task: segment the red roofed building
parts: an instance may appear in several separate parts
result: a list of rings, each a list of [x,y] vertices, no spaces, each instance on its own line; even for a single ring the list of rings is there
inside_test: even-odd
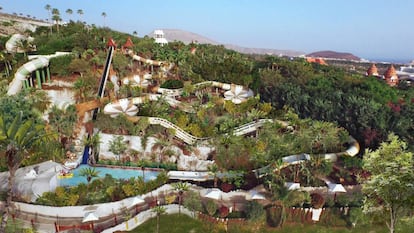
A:
[[[128,37],[126,42],[125,43],[122,47],[122,51],[125,53],[128,53],[128,50],[132,50],[132,49],[134,45],[130,37]]]
[[[116,48],[117,46],[115,42],[112,38],[110,38],[107,43],[107,47],[112,47]]]
[[[133,47],[134,45],[130,37],[128,37],[127,40],[123,46],[123,48],[129,48],[129,49]]]
[[[391,65],[386,71],[384,74],[384,79],[389,86],[396,86],[398,83],[399,79],[395,69],[393,65]]]
[[[375,64],[372,64],[368,70],[367,69],[366,76],[379,76],[378,70]]]

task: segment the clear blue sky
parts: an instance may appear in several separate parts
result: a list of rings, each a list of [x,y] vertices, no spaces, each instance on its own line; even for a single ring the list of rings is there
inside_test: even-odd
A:
[[[349,52],[366,59],[399,60],[414,60],[414,31],[412,27],[414,8],[414,0],[260,0],[145,0],[4,0],[0,0],[0,5],[6,13],[21,13],[43,19],[49,17],[45,8],[47,3],[53,8],[59,9],[64,20],[71,19],[78,20],[77,10],[82,9],[84,13],[82,20],[102,27],[104,23],[102,12],[107,14],[105,25],[117,30],[130,33],[137,31],[139,37],[148,34],[154,30],[163,28],[188,30],[224,44],[229,43],[247,47],[299,50],[308,53],[323,50],[332,50],[340,52]],[[70,8],[75,12],[71,16],[67,15],[65,11]]]

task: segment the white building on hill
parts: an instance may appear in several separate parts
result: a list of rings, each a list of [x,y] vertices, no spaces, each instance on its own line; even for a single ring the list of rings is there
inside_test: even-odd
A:
[[[154,30],[154,38],[156,43],[161,44],[161,45],[168,44],[168,42],[163,31],[164,30]]]

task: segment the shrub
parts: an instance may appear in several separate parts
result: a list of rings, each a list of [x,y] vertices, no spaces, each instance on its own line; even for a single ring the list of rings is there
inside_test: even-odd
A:
[[[184,206],[190,210],[195,211],[193,212],[197,211],[201,212],[202,210],[201,198],[200,198],[199,194],[193,191],[190,191],[186,193],[183,203]]]
[[[281,206],[272,206],[266,209],[266,221],[268,225],[272,227],[276,227],[280,226],[283,222],[283,207]]]
[[[163,88],[170,89],[174,89],[183,88],[184,85],[182,81],[180,80],[167,80],[167,81],[163,83],[160,87]]]
[[[230,213],[227,216],[227,218],[246,218],[246,213],[242,211],[234,211]]]
[[[207,213],[211,216],[215,216],[214,215],[217,211],[217,205],[213,200],[209,199],[204,205],[204,208]]]
[[[325,202],[325,201],[322,195],[318,193],[312,193],[311,196],[311,204],[314,208],[319,209],[317,208],[322,208],[324,206]]]
[[[259,219],[263,216],[265,212],[263,206],[259,203],[256,201],[250,201],[252,202],[248,202],[248,203],[246,206],[246,217],[250,220],[254,221]]]
[[[225,206],[221,206],[219,209],[219,216],[223,218],[227,217],[229,214],[229,208]]]
[[[52,58],[50,61],[50,71],[52,74],[56,74],[60,76],[66,76],[70,74],[70,72],[68,68],[72,61],[73,57],[74,56],[69,55],[67,56],[63,56]]]

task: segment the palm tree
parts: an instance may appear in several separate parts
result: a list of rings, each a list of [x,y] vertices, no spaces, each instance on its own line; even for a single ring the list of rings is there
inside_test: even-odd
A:
[[[29,39],[25,38],[25,39],[18,40],[16,43],[16,51],[19,47],[23,52],[25,60],[28,60],[27,53],[28,51],[32,51],[34,47],[34,46]]]
[[[8,216],[11,210],[11,203],[13,196],[15,174],[24,159],[29,156],[32,151],[38,146],[46,141],[46,134],[44,130],[44,125],[38,124],[32,119],[24,120],[22,111],[18,113],[12,122],[6,122],[2,112],[0,116],[0,151],[3,156],[4,154],[6,158],[6,162],[9,172],[7,192],[7,197],[5,207],[3,208],[2,219],[0,230],[1,233],[5,232]]]
[[[78,9],[77,12],[77,13],[80,17],[80,22],[82,22],[82,16],[84,13],[82,9]]]
[[[158,159],[158,165],[163,162],[163,157],[166,155],[173,155],[174,153],[174,151],[170,150],[171,146],[173,145],[172,138],[170,135],[175,135],[175,132],[167,135],[165,134],[159,134],[159,135],[156,139],[156,140],[151,149],[153,151],[157,151],[159,156]]]
[[[66,12],[69,16],[73,14],[73,10],[69,8],[69,9],[66,10]]]
[[[100,135],[99,133],[96,133],[91,136],[84,137],[83,142],[84,145],[89,147],[91,151],[92,159],[91,157],[91,162],[93,165],[96,161],[98,152],[97,147],[98,149],[100,142],[101,144],[100,138],[101,140]]]
[[[105,27],[105,21],[107,14],[104,12],[102,12],[101,15],[104,19],[103,27]]]
[[[59,10],[57,8],[53,8],[52,11],[52,20],[55,22],[57,31],[59,34],[59,27],[60,21],[63,19],[61,19]]]
[[[172,185],[175,190],[178,191],[179,205],[179,215],[181,212],[182,196],[184,192],[189,190],[189,188],[188,183],[179,182],[177,183],[173,183]]]
[[[47,4],[45,7],[45,8],[48,12],[48,21],[51,20],[51,5]],[[52,26],[50,26],[50,33],[52,33]]]
[[[209,166],[208,167],[208,171],[212,176],[213,174],[214,179],[213,177],[214,181],[214,185],[215,189],[217,187],[218,179],[217,175],[219,172],[219,166],[218,168],[217,164],[213,163],[215,164],[213,164]]]
[[[12,69],[13,55],[4,51],[0,51],[0,61],[4,62],[6,76],[9,77],[11,73]]]
[[[82,102],[86,99],[85,92],[87,84],[84,78],[80,77],[82,78],[78,78],[73,84],[73,87],[75,90],[76,95],[75,95],[77,102]]]
[[[160,215],[164,214],[166,212],[166,208],[162,206],[156,205],[158,206],[155,206],[152,210],[152,212],[156,213],[157,217],[157,229],[156,227],[157,231],[155,232],[159,233],[159,225]]]
[[[96,168],[86,167],[87,168],[82,168],[79,173],[80,176],[85,176],[87,180],[87,181],[89,184],[92,179],[92,178],[100,176],[99,175],[99,171],[96,170]]]

